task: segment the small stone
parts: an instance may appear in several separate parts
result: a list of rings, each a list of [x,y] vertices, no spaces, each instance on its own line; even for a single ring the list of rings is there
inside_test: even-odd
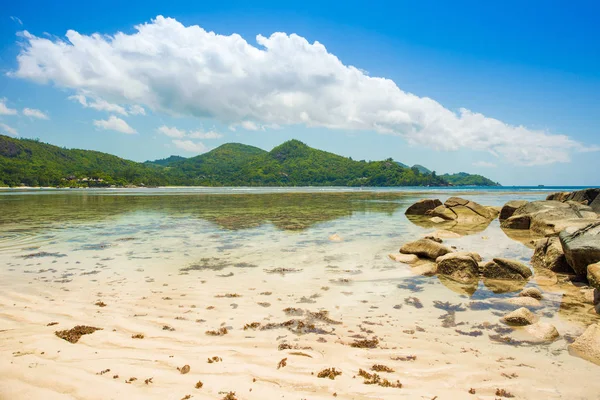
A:
[[[416,255],[412,254],[403,254],[400,253],[396,254],[389,254],[389,258],[397,262],[405,263],[406,264],[411,264],[416,263],[419,259]]]
[[[526,332],[535,338],[535,341],[544,342],[551,342],[559,338],[559,333],[553,325],[548,323],[539,322],[534,324],[530,325],[525,328]]]
[[[179,370],[181,374],[186,374],[190,372],[190,366],[186,364],[187,365],[185,365],[181,368]]]
[[[519,295],[519,296],[526,297],[530,297],[539,300],[541,300],[543,296],[542,297],[542,293],[538,288],[532,287],[528,287],[523,290]]]
[[[583,334],[572,343],[568,348],[570,354],[587,360],[600,366],[600,324],[593,324],[588,327]]]
[[[501,318],[501,322],[502,322],[508,325],[518,326],[522,326],[529,325],[533,324],[535,320],[535,315],[531,311],[524,307],[522,307],[508,314]]]
[[[329,240],[333,242],[339,242],[343,241],[343,238],[337,234],[332,234],[334,235],[329,236]]]

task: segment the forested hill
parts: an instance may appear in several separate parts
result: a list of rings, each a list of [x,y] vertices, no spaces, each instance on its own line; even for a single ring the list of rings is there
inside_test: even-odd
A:
[[[453,175],[439,176],[434,173],[422,173],[417,167],[409,168],[391,159],[380,161],[360,161],[312,148],[297,140],[288,141],[268,152],[256,147],[235,143],[225,144],[204,154],[189,158],[174,156],[160,160],[141,163],[125,160],[109,154],[86,150],[67,149],[28,139],[17,139],[0,135],[0,186],[125,186],[129,185],[162,186],[176,185],[213,186],[423,186],[442,186],[452,184]],[[463,182],[467,178],[460,173]]]

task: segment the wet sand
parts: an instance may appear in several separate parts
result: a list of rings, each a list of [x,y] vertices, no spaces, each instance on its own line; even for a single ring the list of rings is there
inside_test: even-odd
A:
[[[166,221],[156,215],[151,228],[148,215],[131,214],[126,218],[65,227],[63,231],[35,232],[35,241],[28,236],[11,237],[2,244],[0,278],[0,399],[120,399],[124,398],[193,399],[223,398],[232,391],[238,399],[304,398],[381,399],[393,398],[424,399],[494,399],[499,389],[523,399],[592,399],[600,393],[599,366],[568,354],[567,344],[598,317],[590,313],[591,306],[579,300],[580,289],[570,282],[549,286],[542,280],[539,287],[545,295],[535,313],[542,321],[554,324],[562,337],[550,344],[531,344],[532,337],[521,328],[511,329],[499,322],[500,316],[517,307],[503,300],[517,298],[519,292],[493,293],[481,281],[470,296],[436,277],[417,276],[410,266],[388,259],[404,241],[433,232],[407,222],[400,210],[390,215],[365,212],[318,224],[305,231],[282,231],[271,226],[235,231],[182,219]],[[444,240],[446,244],[479,253],[486,259],[501,255],[523,260],[531,257],[531,249],[507,237],[495,221],[483,231],[473,235]],[[79,325],[102,328],[71,343],[56,336],[55,332]],[[400,381],[402,388],[367,383],[358,373],[361,369],[395,385]],[[317,377],[327,367],[343,372],[334,379]],[[393,372],[373,372],[374,365],[388,366]],[[498,337],[512,337],[513,345],[503,343]],[[526,286],[538,286],[539,281],[533,280]],[[187,364],[189,373],[178,371]],[[328,240],[335,233],[341,240]]]

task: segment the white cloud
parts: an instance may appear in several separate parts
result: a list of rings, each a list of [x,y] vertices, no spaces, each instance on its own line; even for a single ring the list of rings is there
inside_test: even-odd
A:
[[[477,161],[472,164],[473,166],[485,168],[495,168],[498,166],[495,164],[490,162],[482,161]]]
[[[21,35],[24,44],[17,58],[19,68],[10,75],[45,84],[49,82],[122,104],[139,104],[153,110],[179,115],[213,118],[233,128],[237,125],[249,129],[300,124],[310,127],[323,127],[332,129],[363,130],[402,136],[410,143],[440,150],[457,150],[465,148],[489,152],[513,163],[531,165],[570,161],[571,152],[584,150],[586,146],[566,136],[511,125],[466,109],[451,111],[432,99],[411,94],[400,89],[392,80],[369,76],[359,68],[345,65],[319,42],[311,43],[301,36],[277,32],[268,37],[257,35],[258,47],[250,44],[238,34],[221,35],[206,31],[198,26],[185,26],[174,19],[159,16],[149,23],[136,26],[137,32],[130,34],[120,32],[112,36],[100,34],[84,35],[69,29],[64,40],[36,37],[25,31]]]
[[[138,105],[134,105],[130,107],[129,108],[129,113],[132,115],[146,115],[146,111],[145,110],[142,106]]]
[[[17,114],[17,110],[16,109],[12,109],[7,107],[6,104],[7,99],[5,98],[0,98],[0,115],[15,115]]]
[[[177,139],[172,141],[175,146],[185,151],[196,153],[203,153],[209,150],[202,142],[194,142],[190,140],[179,140]]]
[[[17,130],[3,123],[0,123],[0,133],[7,135],[17,136],[18,134]]]
[[[135,129],[128,125],[127,122],[115,116],[111,115],[107,120],[94,120],[94,125],[99,128],[107,130],[112,130],[128,134],[133,134],[137,133]]]
[[[43,119],[49,119],[48,115],[40,110],[36,109],[26,108],[24,108],[22,112],[23,115],[34,118]]]
[[[177,138],[182,138],[186,136],[186,134],[185,130],[180,130],[175,127],[168,127],[164,125],[156,129],[158,132],[170,137]]]
[[[190,138],[203,139],[219,139],[225,136],[213,130],[208,131],[206,132],[201,130],[197,130],[195,131],[190,131],[188,135],[186,135]]]
[[[14,16],[10,16],[10,19],[19,24],[19,25],[23,25],[23,23],[18,17]]]
[[[70,100],[78,101],[81,105],[87,108],[91,108],[100,111],[105,111],[111,113],[116,113],[125,116],[129,115],[128,114],[125,108],[117,104],[110,103],[100,98],[96,98],[89,102],[85,95],[81,94],[75,94],[77,95],[68,96]]]

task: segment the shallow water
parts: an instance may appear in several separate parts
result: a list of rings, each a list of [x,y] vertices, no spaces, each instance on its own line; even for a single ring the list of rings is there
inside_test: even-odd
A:
[[[548,192],[537,188],[495,190],[443,189],[409,190],[271,189],[169,189],[0,192],[0,292],[5,293],[0,318],[12,330],[26,329],[27,324],[39,323],[40,315],[21,317],[7,304],[22,301],[30,307],[43,297],[66,306],[78,294],[89,300],[109,295],[119,299],[124,310],[133,315],[139,297],[155,299],[147,307],[154,307],[172,291],[208,302],[202,295],[209,285],[218,292],[243,293],[243,299],[225,299],[229,315],[218,320],[237,330],[241,329],[230,321],[277,320],[272,297],[258,311],[244,300],[266,290],[277,297],[277,311],[287,306],[329,310],[333,319],[343,321],[344,327],[322,326],[335,331],[339,341],[347,342],[366,319],[375,318],[382,328],[374,333],[386,338],[390,346],[398,344],[392,333],[398,324],[426,329],[428,340],[467,343],[491,354],[503,354],[502,347],[516,348],[542,363],[553,363],[583,371],[599,367],[569,355],[565,346],[590,323],[599,320],[579,299],[579,288],[571,282],[551,285],[535,278],[526,286],[541,286],[545,297],[536,313],[557,328],[562,338],[551,344],[531,345],[522,329],[481,328],[482,323],[496,324],[499,316],[516,307],[501,300],[515,297],[523,286],[505,286],[483,281],[468,288],[440,278],[416,275],[409,266],[391,261],[387,254],[396,253],[401,245],[438,229],[433,225],[407,219],[403,211],[420,198],[436,197],[443,201],[451,195],[459,195],[488,206],[500,206],[511,199],[543,200]],[[514,240],[501,229],[497,220],[455,239],[445,239],[445,243],[461,250],[476,251],[486,260],[499,256],[528,262],[532,254],[527,237]],[[548,398],[588,398],[584,389],[549,387]],[[159,308],[160,313],[147,323],[172,323],[177,309]],[[509,332],[513,345],[499,344],[497,335],[504,336]],[[64,311],[72,319],[82,310]],[[415,296],[424,307],[416,308],[411,298]],[[55,319],[62,314],[58,311],[43,320]],[[265,337],[270,344],[278,335]],[[342,241],[328,239],[336,233]],[[219,325],[205,318],[215,328]],[[541,386],[554,384],[540,381]]]

